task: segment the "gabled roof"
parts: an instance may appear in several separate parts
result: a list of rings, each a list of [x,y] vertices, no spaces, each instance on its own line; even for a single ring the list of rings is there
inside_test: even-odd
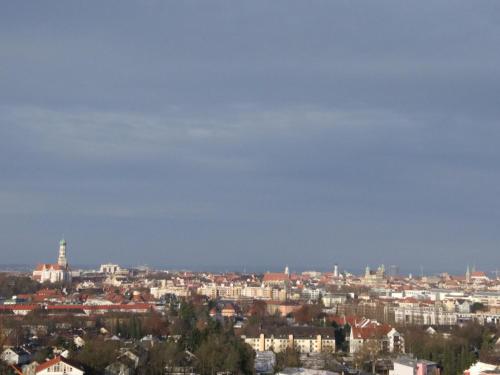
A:
[[[25,349],[21,347],[10,347],[12,348],[8,348],[5,350],[10,350],[16,354],[20,356],[23,355],[30,355],[30,353]]]
[[[335,321],[338,325],[342,326],[346,324],[348,324],[352,327],[358,327],[362,325],[370,322],[370,320],[363,317],[359,317],[354,315],[344,316],[346,315],[339,316],[333,315],[328,316],[329,321]]]
[[[52,270],[60,270],[64,269],[58,264],[57,263],[53,264],[38,264],[35,269],[35,271]]]
[[[383,324],[379,326],[356,327],[352,327],[352,332],[351,334],[354,339],[373,339],[383,337],[387,335],[392,329],[391,325]]]
[[[78,369],[81,370],[81,368],[76,365],[65,358],[60,356],[58,356],[54,358],[43,363],[38,365],[35,370],[35,373],[38,373],[58,363],[62,362],[68,365]]]

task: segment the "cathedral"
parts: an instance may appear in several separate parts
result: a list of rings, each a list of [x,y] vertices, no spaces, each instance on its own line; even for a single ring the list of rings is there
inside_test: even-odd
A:
[[[58,258],[57,263],[51,264],[38,264],[33,273],[33,279],[41,283],[47,282],[54,283],[60,282],[65,283],[71,283],[71,274],[67,260],[66,255],[66,242],[63,238],[59,244],[59,254]]]

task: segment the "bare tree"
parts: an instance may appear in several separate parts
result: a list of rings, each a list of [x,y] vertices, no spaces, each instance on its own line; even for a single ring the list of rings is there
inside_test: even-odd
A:
[[[365,364],[370,363],[371,367],[371,372],[375,375],[375,367],[377,358],[381,351],[381,347],[379,341],[376,339],[370,339],[365,341],[358,352],[355,353],[354,359],[357,366],[362,368]]]

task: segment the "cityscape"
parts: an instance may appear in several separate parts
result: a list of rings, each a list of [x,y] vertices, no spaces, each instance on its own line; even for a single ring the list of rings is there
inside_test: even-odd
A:
[[[70,263],[71,249],[65,239],[60,239],[58,252],[54,251],[54,263],[40,263],[29,273],[15,272],[2,274],[0,313],[3,373],[24,374],[181,374],[212,373],[356,374],[361,372],[384,373],[394,375],[412,373],[433,374],[496,374],[500,357],[500,277],[468,266],[461,275],[400,275],[397,266],[366,266],[364,274],[353,274],[334,263],[330,272],[308,271],[297,273],[284,264],[282,272],[250,273],[173,271],[146,267],[126,268],[114,263],[104,263],[97,269],[73,269]]]
[[[302,0],[39,0],[3,1],[0,7],[0,375],[500,375],[500,1]]]

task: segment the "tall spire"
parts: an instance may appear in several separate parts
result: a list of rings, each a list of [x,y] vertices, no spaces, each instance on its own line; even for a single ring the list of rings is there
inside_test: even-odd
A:
[[[66,268],[68,264],[67,265],[66,250],[66,242],[63,237],[59,243],[60,247],[59,248],[58,265],[60,265],[62,267]]]
[[[339,264],[335,264],[334,267],[333,271],[333,275],[334,277],[338,277],[339,276],[338,265]]]

